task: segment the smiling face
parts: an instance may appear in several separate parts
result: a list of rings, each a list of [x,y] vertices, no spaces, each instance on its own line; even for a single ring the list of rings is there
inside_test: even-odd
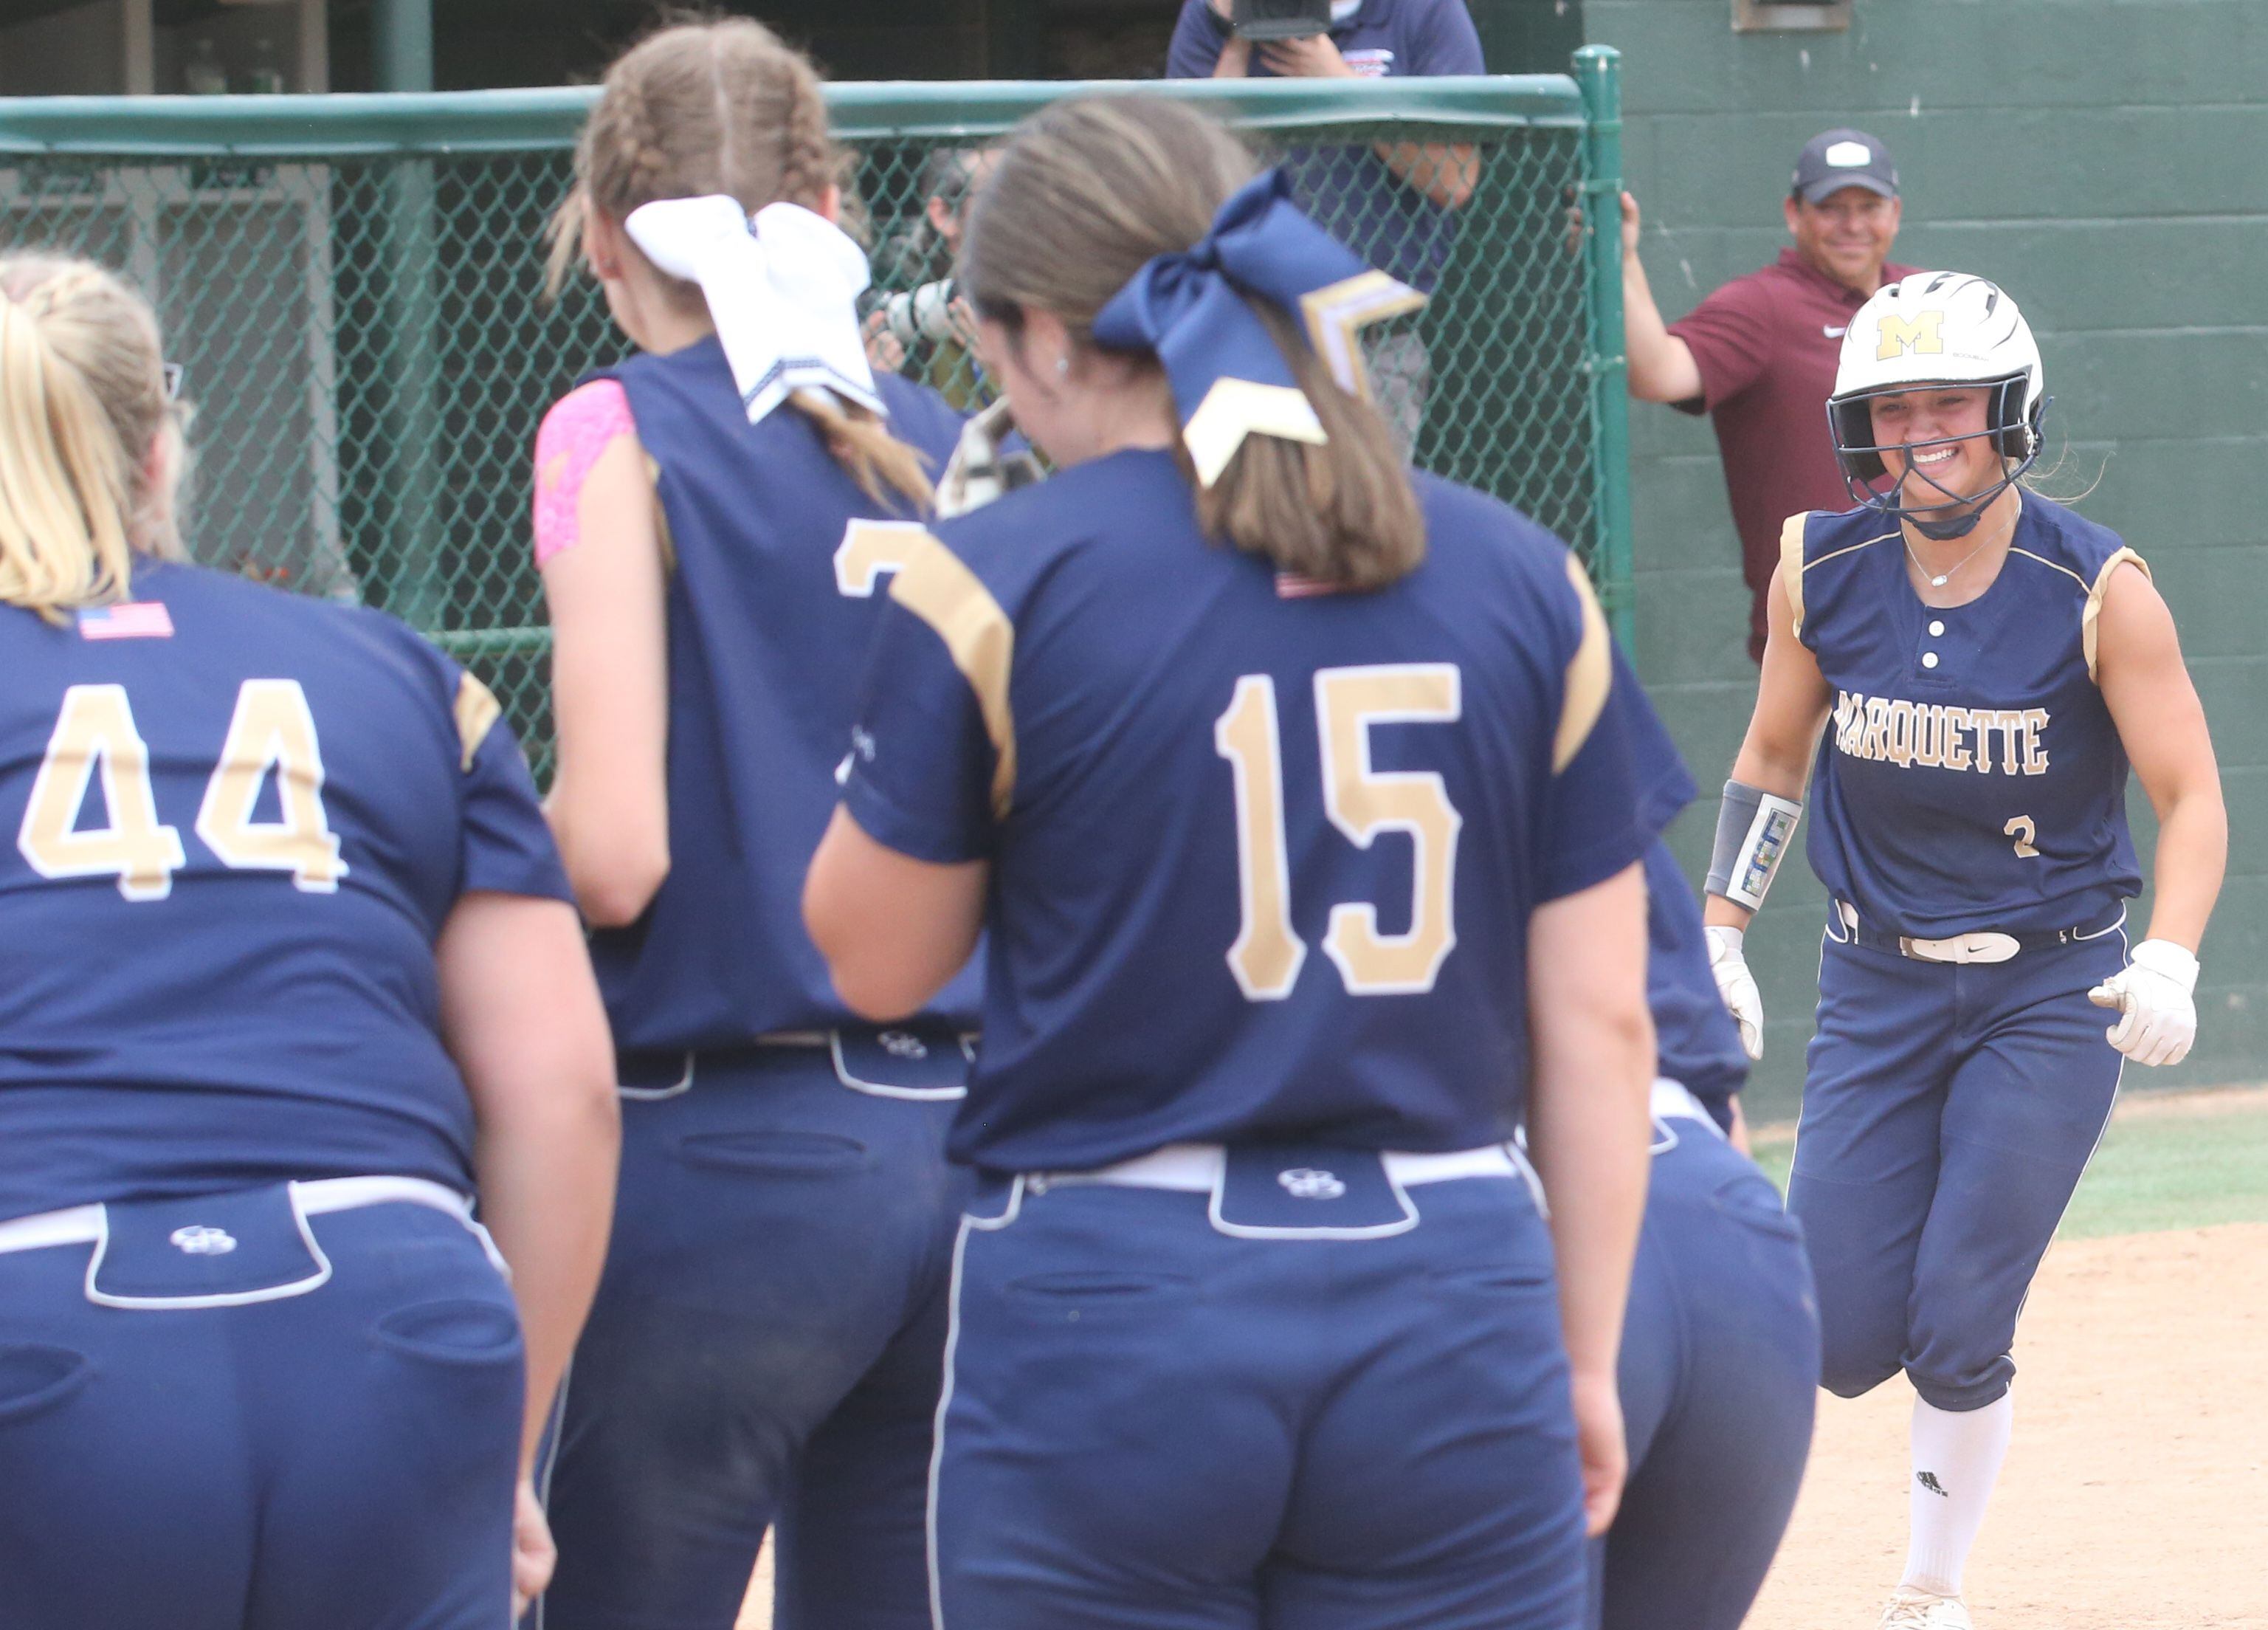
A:
[[[1791,197],[1785,201],[1785,217],[1800,257],[1815,269],[1863,295],[1871,296],[1881,284],[1882,269],[1902,220],[1902,203],[1863,187],[1852,186],[1839,188],[1815,203]]]
[[[1874,439],[1889,476],[1903,482],[1910,472],[1917,478],[1903,487],[1902,503],[1927,507],[1933,499],[1951,503],[1954,495],[1981,494],[2004,478],[2005,464],[1987,432],[1990,388],[1984,387],[1922,386],[1911,390],[1875,395],[1868,403]]]

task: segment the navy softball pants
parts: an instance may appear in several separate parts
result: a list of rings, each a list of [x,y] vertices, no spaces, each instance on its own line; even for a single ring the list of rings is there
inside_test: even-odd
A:
[[[2014,1327],[2031,1280],[2109,1119],[2123,1061],[2103,1034],[2112,1015],[2088,1001],[2086,992],[2124,964],[2122,932],[2023,952],[2007,963],[1948,965],[1837,940],[1832,926],[1822,955],[1817,1031],[1811,1044],[1789,1196],[1790,1211],[1802,1222],[1817,1281],[1823,1336],[1822,1384],[1854,1398],[1904,1369],[1925,1401],[1952,1412],[1994,1403],[2011,1384]]]
[[[902,1101],[846,1086],[825,1047],[766,1047],[696,1058],[681,1091],[625,1101],[621,1197],[601,1287],[569,1373],[544,1494],[561,1559],[553,1586],[529,1616],[539,1630],[731,1630],[768,1524],[774,1530],[777,1630],[928,1630],[924,1510],[946,1331],[946,1294],[954,1231],[965,1187],[941,1152],[954,1103]]]
[[[1584,1620],[1582,1497],[1548,1234],[1524,1182],[1472,1176],[1410,1188],[1420,1221],[1406,1234],[1365,1239],[1233,1237],[1212,1226],[1204,1193],[1082,1184],[981,1195],[960,1247],[952,1354],[932,1515],[943,1630],[1575,1630]]]
[[[1606,1630],[1735,1630],[1748,1613],[1791,1516],[1811,1441],[1820,1346],[1817,1310],[1800,1230],[1768,1180],[1706,1123],[1681,1117],[1661,1119],[1618,1368],[1631,1471],[1614,1526],[1597,1549],[1597,1624]]]
[[[525,1381],[517,1309],[483,1244],[458,1217],[416,1204],[391,1203],[308,1218],[306,1230],[331,1266],[329,1279],[303,1294],[241,1306],[133,1308],[94,1305],[86,1293],[91,1245],[61,1245],[0,1255],[0,1626],[26,1630],[495,1630],[508,1620],[512,1507]],[[225,1268],[294,1241],[258,1241],[236,1221]]]

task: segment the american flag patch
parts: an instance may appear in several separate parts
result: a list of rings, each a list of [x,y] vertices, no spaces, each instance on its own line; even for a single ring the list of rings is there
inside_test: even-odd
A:
[[[1278,598],[1290,599],[1333,594],[1344,592],[1341,586],[1290,572],[1278,572],[1276,576],[1276,591]]]
[[[81,638],[89,640],[172,638],[175,631],[167,606],[161,602],[129,602],[82,610],[77,616]]]

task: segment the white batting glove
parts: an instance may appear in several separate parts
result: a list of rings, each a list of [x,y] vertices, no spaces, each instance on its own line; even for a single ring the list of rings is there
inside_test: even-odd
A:
[[[1743,1051],[1751,1062],[1761,1058],[1763,1018],[1760,991],[1742,954],[1745,933],[1739,928],[1712,925],[1704,928],[1711,967],[1721,1000],[1738,1024]]]
[[[2127,967],[2088,992],[2089,999],[2098,1007],[2119,1010],[2124,1016],[2105,1033],[2110,1044],[2136,1062],[2153,1066],[2180,1063],[2191,1049],[2197,1030],[2197,1015],[2192,995],[2199,972],[2198,960],[2187,949],[2169,940],[2150,939],[2133,947]]]

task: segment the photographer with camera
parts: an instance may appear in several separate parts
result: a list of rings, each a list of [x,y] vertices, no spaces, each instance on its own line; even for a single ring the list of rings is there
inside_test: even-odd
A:
[[[932,152],[923,170],[924,216],[876,254],[876,281],[888,291],[873,296],[862,327],[871,365],[924,381],[965,414],[983,405],[990,396],[973,343],[973,321],[966,303],[958,294],[954,271],[970,199],[990,166],[992,155],[983,150],[941,148]]]
[[[1167,78],[1248,77],[1366,78],[1475,75],[1485,72],[1479,39],[1463,0],[1184,0],[1165,65]],[[1432,291],[1454,240],[1456,217],[1478,180],[1478,155],[1471,144],[1381,141],[1369,146],[1291,147],[1283,160],[1300,204],[1372,265],[1424,293]],[[1406,456],[1415,444],[1431,382],[1430,363],[1418,334],[1388,329],[1367,340],[1364,348],[1373,395]]]

